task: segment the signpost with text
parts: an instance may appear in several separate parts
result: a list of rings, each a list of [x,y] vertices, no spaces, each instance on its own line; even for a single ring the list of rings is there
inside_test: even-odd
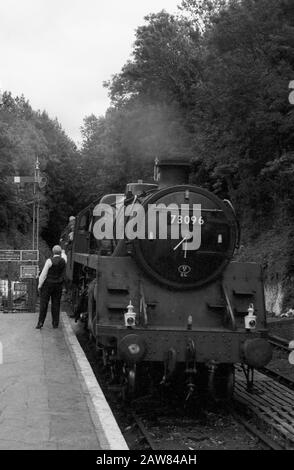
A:
[[[15,311],[14,305],[17,306],[16,310],[21,308],[20,305],[24,303],[23,299],[27,298],[26,307],[34,310],[36,302],[36,278],[38,275],[39,249],[39,223],[40,201],[40,192],[46,185],[48,181],[47,177],[41,173],[39,161],[37,156],[34,168],[34,172],[32,175],[10,176],[6,179],[14,183],[18,186],[18,191],[21,193],[23,185],[31,184],[33,195],[32,234],[32,250],[24,250],[0,249],[0,262],[7,264],[6,278],[2,281],[5,285],[5,305],[6,311]],[[19,280],[22,280],[26,287],[27,291],[25,297],[18,288]],[[15,269],[15,263],[22,263],[18,275]]]
[[[13,311],[26,310],[35,311],[36,297],[36,278],[38,277],[39,269],[38,263],[39,259],[39,250],[15,250],[8,249],[4,250],[0,250],[0,263],[7,263],[7,278],[8,286],[7,299],[5,302],[5,311]],[[11,266],[16,263],[25,263],[20,266],[19,278],[25,286],[25,289],[19,289],[19,282],[12,280],[11,273]]]
[[[11,250],[7,249],[9,250],[0,250],[0,261],[28,261],[32,262],[33,261],[38,262],[39,258],[39,251],[37,250]]]
[[[20,268],[20,279],[36,279],[36,278],[38,275],[38,266],[34,265],[21,265]]]

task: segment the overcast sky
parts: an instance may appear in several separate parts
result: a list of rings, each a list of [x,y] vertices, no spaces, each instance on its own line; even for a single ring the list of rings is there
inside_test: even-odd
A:
[[[0,0],[0,88],[11,91],[14,96],[22,94],[29,100],[34,109],[47,110],[51,118],[57,117],[68,135],[78,143],[81,139],[79,130],[84,117],[92,113],[99,115],[104,114],[109,104],[107,90],[103,88],[102,83],[120,70],[130,55],[135,36],[135,29],[144,23],[143,19],[146,14],[164,9],[171,13],[176,13],[179,0]]]

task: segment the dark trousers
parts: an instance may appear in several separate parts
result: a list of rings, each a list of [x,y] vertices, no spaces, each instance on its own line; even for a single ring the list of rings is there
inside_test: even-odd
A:
[[[45,320],[47,314],[48,304],[51,297],[51,304],[52,324],[58,326],[59,322],[60,308],[60,304],[62,292],[62,283],[49,283],[45,281],[40,291],[40,304],[39,323],[43,324]]]

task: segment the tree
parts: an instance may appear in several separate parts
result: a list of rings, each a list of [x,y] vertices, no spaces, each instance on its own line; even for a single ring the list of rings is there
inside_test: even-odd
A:
[[[59,236],[70,214],[79,210],[79,173],[77,168],[79,156],[74,144],[65,134],[58,122],[49,118],[46,112],[34,111],[24,96],[13,98],[10,92],[4,92],[0,107],[0,177],[1,181],[0,196],[0,225],[1,239],[6,240],[2,243],[13,248],[23,248],[26,243],[31,243],[32,217],[32,185],[18,186],[7,180],[7,176],[20,175],[33,175],[35,162],[38,156],[41,166],[41,170],[45,172],[50,180],[46,190],[41,193],[41,209],[40,228],[47,242],[53,244],[59,240]]]
[[[124,66],[121,72],[113,77],[106,85],[110,91],[110,96],[115,106],[120,106],[130,102],[138,97],[148,103],[155,102],[156,104],[163,103],[171,104],[175,101],[182,106],[189,107],[191,102],[191,79],[200,69],[198,61],[198,43],[199,35],[197,31],[193,29],[190,22],[184,18],[179,18],[162,11],[157,14],[151,14],[145,18],[147,24],[142,26],[137,29],[133,53],[133,59]]]

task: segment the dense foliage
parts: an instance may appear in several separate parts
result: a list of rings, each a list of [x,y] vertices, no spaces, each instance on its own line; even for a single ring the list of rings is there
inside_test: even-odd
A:
[[[288,83],[294,75],[294,10],[291,0],[233,0],[227,1],[183,0],[180,14],[176,17],[163,11],[146,17],[146,24],[137,29],[132,58],[107,84],[113,105],[104,118],[92,116],[85,119],[83,130],[84,141],[82,151],[86,168],[90,160],[97,168],[95,176],[90,169],[97,186],[124,183],[131,173],[134,177],[151,175],[152,162],[156,156],[174,156],[193,159],[197,164],[196,180],[233,199],[243,213],[244,207],[254,218],[275,209],[277,201],[284,203],[280,206],[291,213],[291,201],[293,196],[292,155],[294,144],[294,111],[288,100]]]
[[[188,158],[195,162],[193,181],[231,199],[235,205],[243,226],[243,243],[254,243],[264,230],[282,230],[282,236],[288,236],[294,221],[293,199],[294,195],[294,107],[289,104],[289,83],[294,77],[294,6],[291,0],[182,0],[177,17],[164,12],[147,16],[143,26],[138,27],[131,58],[107,84],[112,105],[104,117],[89,116],[85,119],[83,129],[82,165],[91,187],[112,190],[122,189],[126,180],[138,178],[151,179],[154,157],[167,157]],[[270,270],[268,252],[257,253],[258,260]],[[291,255],[286,265],[294,265]],[[293,239],[289,236],[289,246]]]
[[[32,248],[33,184],[15,184],[11,177],[15,175],[22,176],[33,176],[37,156],[40,162],[41,171],[48,176],[48,184],[44,189],[39,191],[40,203],[40,228],[46,242],[50,245],[58,242],[60,232],[67,221],[69,214],[77,210],[79,197],[79,172],[77,168],[78,156],[75,146],[67,137],[56,120],[51,120],[45,112],[33,111],[29,103],[22,97],[13,98],[10,93],[6,92],[1,96],[0,113],[0,235],[1,248],[28,249]],[[43,252],[46,246],[42,244]]]

